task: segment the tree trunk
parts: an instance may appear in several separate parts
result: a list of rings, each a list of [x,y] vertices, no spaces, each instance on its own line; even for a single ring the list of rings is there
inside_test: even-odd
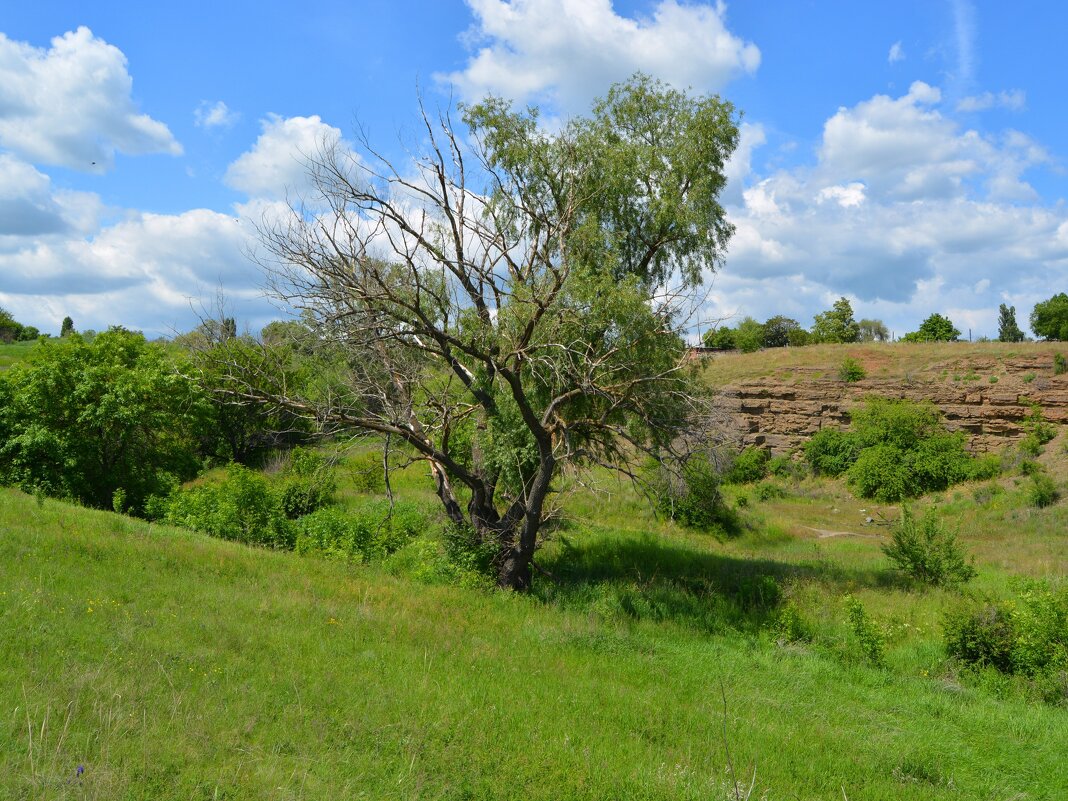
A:
[[[532,554],[529,556],[524,553],[524,549],[511,546],[502,551],[498,564],[498,574],[497,578],[498,586],[502,588],[520,592],[530,591],[532,580]]]

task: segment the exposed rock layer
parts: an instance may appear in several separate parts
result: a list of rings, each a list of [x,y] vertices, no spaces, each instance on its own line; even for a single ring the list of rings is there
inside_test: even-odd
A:
[[[1001,361],[991,367],[989,376],[973,369],[964,375],[919,378],[914,380],[870,379],[849,383],[836,379],[811,377],[814,371],[800,367],[789,375],[745,381],[721,389],[725,410],[730,414],[742,444],[767,446],[775,453],[785,453],[798,446],[822,428],[848,425],[848,411],[869,395],[932,401],[942,410],[948,429],[965,431],[973,451],[996,451],[1026,436],[1025,422],[1036,403],[1047,421],[1057,424],[1068,423],[1068,375],[1053,376],[1048,359],[1035,357]]]

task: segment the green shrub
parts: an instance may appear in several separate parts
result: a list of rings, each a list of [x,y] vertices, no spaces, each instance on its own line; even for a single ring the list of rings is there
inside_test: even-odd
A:
[[[846,595],[845,600],[850,628],[857,640],[861,653],[867,661],[877,666],[884,664],[886,638],[882,627],[869,617],[862,603],[852,595]]]
[[[772,625],[772,630],[777,640],[784,642],[810,642],[814,636],[812,627],[794,603],[789,601],[781,605]]]
[[[943,623],[945,645],[949,655],[971,665],[990,666],[1006,673],[1013,672],[1013,649],[1017,634],[1011,615],[1003,604],[984,603],[980,605],[972,605],[953,610],[945,616]]]
[[[860,445],[855,436],[848,432],[829,428],[818,431],[804,446],[805,457],[817,475],[836,477],[845,472],[858,458],[860,451]]]
[[[357,491],[365,493],[375,493],[382,492],[385,487],[382,453],[372,451],[357,455],[350,460],[350,469],[351,483]]]
[[[944,619],[944,641],[949,654],[967,664],[992,667],[1004,673],[1018,674],[1031,678],[1048,701],[1064,702],[1066,695],[1065,677],[1068,672],[1068,587],[1063,586],[1056,588],[1044,581],[1027,581],[1019,583],[1016,597],[998,602],[972,602],[950,612]]]
[[[1030,506],[1037,508],[1043,508],[1053,505],[1059,498],[1059,492],[1055,483],[1051,477],[1043,473],[1036,473],[1031,476],[1033,482],[1027,493],[1027,500]]]
[[[296,524],[295,550],[303,555],[315,553],[356,562],[366,562],[381,559],[398,550],[411,540],[423,533],[427,527],[427,516],[418,505],[402,502],[395,504],[392,510],[385,500],[366,503],[353,510],[334,506],[322,508],[300,519]]]
[[[1037,462],[1031,459],[1023,459],[1019,465],[1019,470],[1022,475],[1029,476],[1037,475],[1043,471],[1042,466]]]
[[[892,445],[876,445],[863,449],[856,461],[848,470],[848,482],[855,492],[862,497],[890,503],[921,494],[921,489],[908,463],[904,452]]]
[[[729,467],[725,472],[723,478],[724,483],[731,484],[745,484],[759,481],[767,475],[768,464],[770,457],[769,452],[763,448],[747,447],[734,457]]]
[[[762,501],[766,501],[779,498],[783,498],[787,496],[787,492],[777,484],[768,482],[762,482],[755,487],[756,497]]]
[[[802,463],[795,460],[789,456],[783,455],[773,457],[768,461],[767,470],[769,474],[778,478],[787,479],[799,479],[803,477],[805,471]]]
[[[911,509],[907,506],[902,509],[901,518],[893,528],[890,543],[883,546],[883,551],[899,570],[918,581],[935,586],[956,586],[967,582],[976,576],[976,570],[957,540],[956,534],[948,530],[932,511],[928,511],[920,521],[916,520]]]
[[[176,491],[166,503],[163,519],[167,523],[205,532],[221,538],[252,544],[291,549],[294,540],[292,527],[283,510],[279,496],[273,492],[266,477],[239,465],[230,465],[224,481]]]
[[[1053,358],[1054,364],[1054,370],[1053,368],[1054,375],[1061,375],[1068,372],[1068,360],[1059,352],[1055,353]]]
[[[840,365],[838,375],[839,379],[844,382],[856,382],[866,378],[866,372],[861,364],[852,358],[845,358]]]
[[[720,489],[720,473],[706,454],[695,454],[678,470],[673,470],[664,465],[658,465],[650,484],[658,512],[688,528],[731,535],[738,530],[737,517],[725,502]]]
[[[929,403],[919,404],[904,400],[870,397],[863,406],[851,411],[852,430],[847,432],[826,429],[813,436],[805,446],[806,457],[816,473],[831,476],[847,473],[849,485],[862,497],[891,502],[946,488],[963,480],[991,478],[1000,472],[1000,460],[990,456],[977,459],[966,451],[966,437],[961,432],[951,433],[944,428],[939,410]]]
[[[1024,421],[1023,426],[1027,434],[1019,443],[1020,451],[1029,456],[1037,456],[1041,454],[1044,446],[1054,439],[1056,433],[1053,425],[1045,420],[1042,414],[1041,406],[1032,403],[1031,412]]]
[[[1001,472],[1001,459],[999,455],[994,453],[976,457],[972,460],[969,479],[979,481],[988,480],[997,477]]]
[[[331,503],[337,486],[333,468],[324,456],[312,451],[297,447],[290,453],[288,463],[283,473],[283,481],[279,491],[281,507],[287,518],[296,519],[309,514]]]
[[[893,399],[876,396],[868,396],[863,405],[853,409],[850,414],[852,429],[859,441],[861,447],[867,447],[877,444],[889,444],[905,451],[912,450],[921,442],[935,435],[945,433],[939,409],[929,402],[917,403],[903,399]]]

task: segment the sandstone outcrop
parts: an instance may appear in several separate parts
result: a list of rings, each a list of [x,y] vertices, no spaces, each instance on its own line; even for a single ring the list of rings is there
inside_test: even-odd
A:
[[[770,377],[737,382],[719,390],[723,407],[732,419],[737,439],[744,445],[766,446],[777,454],[790,452],[824,427],[841,427],[848,424],[848,411],[869,395],[933,402],[942,410],[948,429],[964,431],[974,452],[996,451],[1026,436],[1025,422],[1036,403],[1046,421],[1057,424],[1068,423],[1068,375],[1053,376],[1047,359],[1020,358],[988,364],[989,374],[973,367],[963,374],[926,374],[918,378],[894,379],[869,378],[851,384],[831,377],[819,377],[813,368],[799,368]]]

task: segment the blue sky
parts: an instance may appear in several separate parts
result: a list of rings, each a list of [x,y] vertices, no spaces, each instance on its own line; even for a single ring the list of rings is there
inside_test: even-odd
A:
[[[677,85],[724,95],[743,112],[743,140],[731,165],[726,206],[737,229],[724,269],[715,277],[703,319],[791,316],[807,326],[841,294],[851,298],[857,317],[879,317],[900,335],[937,310],[977,336],[996,335],[997,306],[1015,304],[1022,325],[1034,303],[1068,288],[1068,156],[1063,81],[1068,65],[1062,34],[1068,27],[1068,6],[1050,1],[1016,6],[953,0],[875,2],[744,0],[723,4],[659,0],[444,0],[437,2],[190,2],[175,4],[41,2],[13,4],[0,17],[0,304],[22,321],[54,333],[68,313],[80,329],[122,324],[155,335],[187,330],[221,289],[234,313],[253,329],[280,314],[263,295],[261,274],[247,259],[257,216],[303,185],[300,156],[323,136],[351,137],[357,120],[376,144],[400,155],[400,141],[419,142],[414,116],[417,88],[430,106],[493,93],[542,105],[554,118],[580,113],[612,83],[640,69]]]

